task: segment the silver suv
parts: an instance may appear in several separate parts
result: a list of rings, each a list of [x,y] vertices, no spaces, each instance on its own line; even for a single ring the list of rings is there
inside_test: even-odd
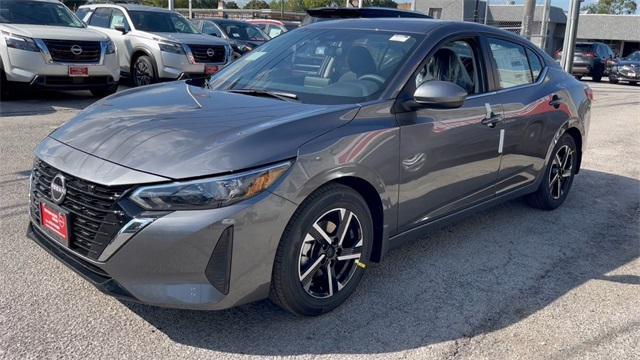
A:
[[[197,78],[211,75],[219,71],[229,60],[231,52],[227,42],[203,34],[196,30],[186,18],[175,12],[159,8],[129,4],[94,4],[81,6],[76,13],[89,27],[103,32],[113,40],[118,48],[121,73],[130,76],[135,86],[145,85],[165,80],[174,80],[184,78]]]
[[[61,89],[91,90],[97,97],[115,93],[120,75],[118,67],[115,44],[106,36],[96,31],[90,30],[65,6],[57,0],[1,0],[0,5],[0,88],[4,96],[10,92],[9,88],[19,83],[48,88]]]

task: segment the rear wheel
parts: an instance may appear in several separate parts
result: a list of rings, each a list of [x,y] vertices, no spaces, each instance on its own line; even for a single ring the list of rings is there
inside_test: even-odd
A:
[[[158,78],[151,59],[150,57],[145,55],[141,55],[134,61],[133,66],[131,70],[132,77],[132,81],[134,86],[142,86],[152,84],[158,82]]]
[[[313,193],[301,206],[293,216],[284,232],[275,257],[271,288],[271,299],[281,307],[297,315],[314,316],[330,311],[344,302],[355,290],[363,275],[363,264],[370,258],[373,236],[373,228],[371,214],[364,199],[354,190],[346,186],[338,184],[330,184]]]
[[[631,80],[630,85],[634,86],[638,84],[638,82],[632,81]]]
[[[617,84],[618,82],[618,80],[614,78],[609,77],[609,82],[612,84]]]
[[[569,134],[564,134],[558,142],[553,150],[552,155],[538,190],[526,197],[528,203],[533,207],[546,210],[553,210],[560,206],[566,198],[571,188],[577,165],[577,151],[574,139]]]
[[[581,80],[583,76],[581,75],[575,75],[574,77],[576,78],[574,79]]]

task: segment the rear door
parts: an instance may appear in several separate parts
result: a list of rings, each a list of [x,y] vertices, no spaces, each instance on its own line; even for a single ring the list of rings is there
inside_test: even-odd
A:
[[[485,43],[486,50],[490,55],[494,76],[495,90],[503,107],[503,118],[496,128],[500,133],[500,167],[496,189],[496,195],[501,195],[533,183],[544,169],[545,159],[551,139],[556,131],[567,118],[565,99],[566,95],[551,82],[544,82],[548,70],[543,67],[544,62],[536,52],[524,45],[504,39],[488,37]]]

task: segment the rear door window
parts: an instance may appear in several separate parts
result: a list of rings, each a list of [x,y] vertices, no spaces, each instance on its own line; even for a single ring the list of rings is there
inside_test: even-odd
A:
[[[524,47],[512,42],[493,38],[489,38],[488,41],[490,50],[490,54],[495,67],[497,78],[497,82],[500,89],[505,89],[513,87],[532,83],[533,79],[532,74]]]

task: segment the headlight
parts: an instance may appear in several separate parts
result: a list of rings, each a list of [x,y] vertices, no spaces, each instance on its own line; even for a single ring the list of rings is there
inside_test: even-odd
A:
[[[291,166],[291,161],[234,175],[161,185],[140,187],[129,198],[147,210],[197,210],[223,207],[252,197],[262,192],[268,188]]]
[[[40,52],[40,48],[36,44],[34,40],[28,37],[21,36],[2,31],[2,34],[8,47],[27,51]]]
[[[166,52],[176,54],[185,54],[184,48],[183,48],[181,44],[177,43],[171,43],[165,42],[163,43],[159,43],[160,50]]]
[[[114,54],[116,50],[116,48],[114,42],[110,39],[109,38],[106,42],[106,54]]]

